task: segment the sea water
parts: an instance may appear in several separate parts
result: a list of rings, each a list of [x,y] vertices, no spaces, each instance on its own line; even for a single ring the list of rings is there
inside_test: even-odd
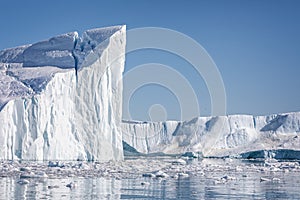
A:
[[[0,185],[0,199],[120,199],[300,199],[300,167],[298,161],[255,160],[221,159],[195,159],[167,157],[166,158],[158,157],[145,158],[140,157],[128,159],[122,162],[91,163],[75,162],[61,162],[56,167],[47,163],[25,162],[22,163],[14,162],[1,162]],[[158,171],[165,173],[165,176],[158,176]],[[33,175],[23,178],[19,177],[25,174]],[[42,177],[38,176],[42,172],[48,175]]]

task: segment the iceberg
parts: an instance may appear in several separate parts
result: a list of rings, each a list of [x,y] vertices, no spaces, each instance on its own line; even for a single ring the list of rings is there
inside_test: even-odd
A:
[[[13,160],[19,159],[27,160],[123,160],[122,134],[120,130],[122,103],[122,84],[121,79],[124,68],[126,36],[126,26],[115,26],[105,28],[86,30],[80,38],[77,32],[69,33],[54,37],[48,40],[32,44],[0,51],[0,159]]]
[[[255,157],[260,158],[262,154],[271,157],[273,151],[273,157],[282,159],[287,158],[292,158],[299,159],[299,155],[296,156],[300,149],[300,112],[293,112],[291,113],[277,114],[265,116],[239,115],[235,115],[208,117],[197,117],[189,121],[144,122],[134,121],[123,121],[122,125],[123,140],[127,147],[127,152],[131,146],[132,151],[144,154],[160,154],[158,153],[180,155],[186,152],[201,152],[206,157],[239,157],[246,158]],[[252,152],[263,152],[261,153],[250,153]]]
[[[122,120],[122,92],[123,88],[122,77],[125,59],[126,31],[125,25],[88,30],[80,36],[77,31],[57,36],[41,42],[0,51],[0,159],[11,160],[87,160],[91,161],[122,160],[124,155],[160,155],[165,154],[194,156],[199,155],[206,157],[226,157],[259,158],[265,157],[299,159],[300,145],[300,112],[287,113],[264,116],[238,115],[199,117],[186,121],[144,122]]]

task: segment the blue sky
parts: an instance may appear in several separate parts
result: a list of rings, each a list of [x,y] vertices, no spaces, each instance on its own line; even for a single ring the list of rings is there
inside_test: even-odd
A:
[[[227,97],[227,114],[235,114],[239,113],[261,115],[281,112],[300,111],[300,11],[300,1],[294,0],[278,0],[273,1],[261,0],[246,1],[238,0],[218,1],[214,0],[206,1],[144,1],[140,0],[122,1],[46,1],[29,1],[3,0],[1,4],[0,21],[0,49],[12,47],[35,42],[63,33],[75,30],[81,32],[87,29],[126,23],[128,29],[151,26],[169,28],[185,34],[193,38],[206,49],[218,67],[223,79]],[[191,84],[198,98],[201,116],[210,115],[211,111],[209,93],[201,76],[197,75],[189,63],[175,55],[157,50],[146,50],[139,52],[134,52],[127,55],[126,72],[140,64],[152,62],[161,63],[172,67],[184,76]],[[152,104],[161,104],[167,112],[166,119],[180,119],[179,100],[166,88],[155,85],[149,85],[139,89],[132,97],[129,110],[133,119],[149,120],[148,111]]]

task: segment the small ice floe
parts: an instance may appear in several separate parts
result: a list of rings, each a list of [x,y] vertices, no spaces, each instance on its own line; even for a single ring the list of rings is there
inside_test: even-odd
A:
[[[155,174],[151,173],[146,173],[142,174],[142,177],[146,177],[153,178],[155,177]]]
[[[271,180],[267,178],[261,177],[260,180],[260,182],[266,182],[264,181],[268,182],[271,181]]]
[[[35,172],[37,173],[31,172],[24,172],[20,174],[20,178],[22,179],[31,178],[46,178],[48,177],[46,173],[44,172]]]
[[[20,176],[21,179],[31,178],[35,178],[35,173],[31,172],[23,172],[25,173],[21,173]]]
[[[31,169],[30,167],[22,167],[21,166],[20,171],[24,172],[28,172],[32,170]]]
[[[181,173],[176,174],[178,175],[178,177],[184,178],[188,178],[189,176],[189,174],[181,172]]]
[[[231,176],[226,175],[221,178],[221,179],[225,181],[234,180],[236,180],[236,177],[233,177]]]
[[[77,164],[72,165],[72,168],[78,169],[82,169],[86,170],[90,169],[90,166],[85,163],[81,162],[79,163],[75,163]]]
[[[280,179],[279,178],[275,178],[275,177],[271,180],[274,182],[280,182]]]
[[[202,158],[203,156],[201,152],[186,152],[181,156],[185,157],[192,158]]]
[[[148,182],[141,182],[142,187],[143,186],[147,186],[151,184]]]
[[[159,171],[154,172],[154,175],[158,178],[167,178],[170,176],[164,172],[159,170]]]
[[[276,167],[270,167],[270,171],[272,172],[276,172],[280,171],[280,169]]]
[[[178,176],[178,174],[174,174],[176,175],[171,175],[171,178],[176,179],[180,178]]]
[[[88,164],[84,163],[80,163],[78,166],[80,169],[89,170],[90,168],[90,166]]]
[[[36,172],[35,174],[35,178],[48,178],[48,175],[44,172]]]
[[[199,171],[197,174],[197,175],[202,176],[206,175],[205,174],[205,172],[203,171]]]
[[[48,167],[61,167],[59,168],[65,167],[64,163],[63,163],[59,161],[49,161],[48,163]]]
[[[17,182],[17,183],[23,185],[31,183],[29,181],[25,179],[22,179]]]
[[[186,165],[186,161],[182,159],[178,159],[174,161],[173,160],[172,165]]]
[[[240,166],[236,166],[235,170],[238,172],[242,172],[243,170]]]
[[[225,182],[221,180],[215,180],[214,182],[215,186],[217,184],[224,184]]]
[[[299,167],[299,163],[297,162],[292,162],[288,163],[289,168],[294,168],[292,169]]]
[[[274,166],[278,165],[278,160],[277,160],[273,158],[269,158],[264,161],[264,166],[267,167]]]
[[[49,189],[59,188],[59,186],[55,185],[53,186],[48,186],[48,190]]]
[[[224,158],[224,161],[227,163],[229,163],[233,162],[233,159],[229,157],[228,158]]]
[[[75,183],[72,182],[68,184],[65,186],[71,189],[75,188],[76,184],[75,186]]]
[[[232,177],[227,175],[224,176],[214,181],[214,184],[222,184],[227,183],[227,182],[232,180],[236,180],[236,177]]]

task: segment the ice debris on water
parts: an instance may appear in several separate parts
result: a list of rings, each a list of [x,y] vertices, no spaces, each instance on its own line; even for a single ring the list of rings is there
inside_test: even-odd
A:
[[[48,163],[48,167],[60,167],[61,168],[65,166],[63,162],[59,161],[49,161]]]
[[[158,178],[168,178],[169,176],[169,175],[162,171],[158,170],[159,171],[155,171],[153,174]]]
[[[38,171],[36,172],[24,172],[20,174],[20,178],[22,179],[31,178],[48,178],[48,175],[44,172]]]
[[[70,188],[71,189],[75,188],[76,186],[74,182],[71,182],[67,184],[66,187]]]
[[[201,153],[202,152],[186,152],[181,156],[191,158],[202,158],[203,157]]]
[[[266,182],[272,181],[270,179],[263,177],[260,178],[260,182],[268,181]]]
[[[146,186],[150,185],[150,183],[148,182],[141,182],[141,185]]]
[[[30,182],[30,181],[26,179],[21,179],[23,180],[19,180],[17,183],[21,185],[29,184]]]
[[[178,159],[174,161],[171,163],[174,165],[185,165],[188,163],[184,160],[182,159]]]
[[[59,186],[57,185],[50,185],[46,188],[51,189],[59,188]]]
[[[179,177],[184,178],[188,178],[189,176],[189,174],[181,172],[177,174],[178,176]]]
[[[151,178],[155,177],[155,174],[151,173],[146,173],[142,174],[143,177],[147,177]]]

